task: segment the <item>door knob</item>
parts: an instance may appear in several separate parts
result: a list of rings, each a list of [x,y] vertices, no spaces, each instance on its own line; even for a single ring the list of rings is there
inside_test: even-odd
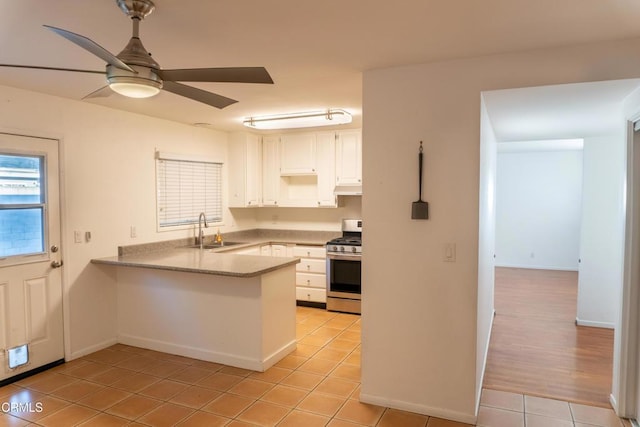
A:
[[[59,268],[63,265],[63,261],[52,261],[51,263],[51,267],[54,268]]]

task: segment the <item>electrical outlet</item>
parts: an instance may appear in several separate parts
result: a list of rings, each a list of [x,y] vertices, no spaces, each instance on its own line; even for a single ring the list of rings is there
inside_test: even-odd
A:
[[[137,231],[136,226],[131,226],[130,229],[130,237],[133,238],[137,238]]]
[[[82,243],[82,232],[80,231],[74,231],[74,242],[77,243]]]

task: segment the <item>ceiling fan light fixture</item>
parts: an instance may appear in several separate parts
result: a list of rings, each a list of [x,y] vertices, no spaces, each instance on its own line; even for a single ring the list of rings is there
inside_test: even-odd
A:
[[[244,126],[254,129],[265,130],[286,129],[325,126],[338,125],[351,123],[352,117],[350,113],[341,109],[329,109],[323,111],[296,113],[285,114],[265,116],[258,116],[246,118],[243,121]]]
[[[112,90],[121,95],[132,98],[147,98],[152,97],[156,95],[160,92],[160,87],[151,85],[137,83],[127,82],[116,82],[108,84]]]

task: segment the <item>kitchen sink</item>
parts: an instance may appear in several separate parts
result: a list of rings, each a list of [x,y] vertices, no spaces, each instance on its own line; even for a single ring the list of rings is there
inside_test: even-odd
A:
[[[207,243],[202,245],[203,250],[204,249],[216,249],[225,247],[232,246],[245,243],[246,242],[237,242],[225,241],[222,243]],[[189,245],[186,247],[190,248],[199,249],[201,245],[197,244],[193,244],[195,245]]]

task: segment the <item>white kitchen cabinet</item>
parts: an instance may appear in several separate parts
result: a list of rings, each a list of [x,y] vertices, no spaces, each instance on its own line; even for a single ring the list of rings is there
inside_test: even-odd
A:
[[[271,246],[270,244],[260,245],[260,255],[265,256],[270,256],[272,255]]]
[[[229,150],[228,172],[229,180],[229,207],[257,207],[261,205],[262,199],[262,146],[260,137],[255,135],[243,132],[232,133],[230,137]]]
[[[296,245],[293,249],[293,256],[297,256],[301,258],[301,262],[296,265],[296,299],[302,301],[319,302],[326,303],[326,250],[324,246],[314,246]]]
[[[280,174],[283,176],[308,175],[316,175],[316,133],[298,133],[296,134],[284,134],[280,136]]]
[[[280,184],[280,161],[279,148],[280,138],[276,136],[264,136],[262,142],[262,206],[278,206]]]
[[[335,183],[339,186],[358,186],[362,185],[362,139],[360,130],[349,130],[347,131],[341,131],[337,133],[336,144],[336,178]]]
[[[337,198],[334,192],[335,184],[335,178],[336,134],[332,132],[317,133],[316,155],[317,185],[317,202],[319,207],[337,207]]]
[[[271,256],[278,257],[286,257],[287,255],[287,246],[282,244],[271,244]]]
[[[260,255],[260,246],[251,246],[251,247],[233,250],[224,252],[225,253],[233,254],[250,255]]]

